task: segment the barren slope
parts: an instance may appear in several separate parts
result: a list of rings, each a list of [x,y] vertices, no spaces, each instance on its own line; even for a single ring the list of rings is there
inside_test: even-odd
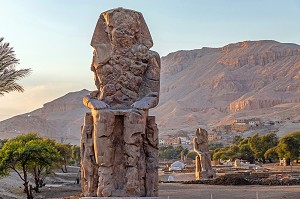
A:
[[[69,93],[51,102],[47,103],[41,108],[25,114],[16,116],[6,120],[0,122],[0,138],[9,138],[17,135],[21,133],[36,132],[43,136],[47,136],[55,139],[62,142],[75,144],[79,144],[79,140],[81,135],[80,130],[83,123],[83,118],[86,112],[90,111],[82,105],[82,97],[86,95],[91,92],[87,90],[81,90],[83,91],[73,92]]]
[[[285,119],[288,117],[294,118],[298,117],[300,110],[299,106],[300,100],[300,46],[295,44],[284,44],[274,41],[247,41],[234,44],[230,44],[221,48],[203,48],[198,50],[184,51],[179,51],[168,55],[162,58],[162,71],[161,96],[159,105],[153,112],[158,118],[158,122],[163,132],[173,131],[173,129],[194,129],[200,126],[210,127],[228,123],[233,119],[240,117],[259,117]],[[294,110],[291,115],[285,112],[289,110]],[[277,105],[289,104],[287,107],[283,106],[279,107]]]

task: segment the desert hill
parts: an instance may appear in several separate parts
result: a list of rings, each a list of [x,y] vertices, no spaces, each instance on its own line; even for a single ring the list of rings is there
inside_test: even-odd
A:
[[[265,41],[246,41],[228,45],[221,48],[204,48],[196,50],[174,52],[162,58],[162,71],[161,92],[160,104],[153,112],[158,118],[159,124],[162,129],[172,131],[177,128],[184,129],[194,129],[201,124],[206,128],[219,125],[228,124],[233,119],[241,117],[258,117],[268,119],[284,119],[291,118],[299,120],[300,106],[300,46],[295,44],[286,44],[267,40]]]
[[[262,41],[247,41],[227,45],[221,48],[206,48],[173,52],[162,58],[160,103],[155,109],[151,110],[151,115],[156,115],[161,134],[172,134],[180,130],[193,131],[200,126],[209,129],[221,125],[229,124],[233,119],[258,117],[264,120],[288,121],[289,126],[281,126],[279,134],[284,134],[300,128],[300,124],[293,121],[300,121],[300,46],[295,44],[286,44],[268,40]],[[78,143],[84,114],[88,111],[82,104],[82,99],[89,91],[84,90],[77,92],[73,92],[46,104],[41,108],[29,113],[11,118],[0,122],[0,132],[10,132],[4,135],[8,136],[22,132],[37,132],[67,142]]]
[[[41,108],[28,113],[16,116],[6,120],[0,122],[0,138],[8,138],[16,135],[21,133],[34,132],[38,132],[40,135],[49,137],[65,143],[78,144],[80,139],[80,129],[83,122],[83,118],[85,113],[89,111],[82,103],[82,97],[90,93],[90,91],[86,90],[82,90],[77,92],[71,92],[59,98],[45,104]]]

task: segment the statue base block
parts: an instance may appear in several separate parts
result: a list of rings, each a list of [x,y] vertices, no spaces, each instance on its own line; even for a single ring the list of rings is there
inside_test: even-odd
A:
[[[86,115],[82,129],[81,145],[82,161],[82,166],[81,179],[83,196],[93,198],[92,196],[115,198],[149,198],[158,196],[158,131],[154,116],[148,116],[147,111],[125,110],[113,110],[108,109],[104,110],[94,110]]]

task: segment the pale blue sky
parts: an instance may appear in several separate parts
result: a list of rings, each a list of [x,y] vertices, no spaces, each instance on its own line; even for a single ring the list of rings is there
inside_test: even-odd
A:
[[[164,56],[171,52],[184,49],[195,49],[205,47],[221,47],[227,44],[247,40],[260,40],[265,39],[276,40],[280,42],[300,44],[300,0],[294,0],[205,0],[90,0],[1,0],[0,23],[0,37],[5,37],[5,41],[13,46],[20,61],[19,68],[31,67],[34,72],[20,83],[25,86],[25,93],[10,93],[0,98],[0,120],[11,116],[29,111],[42,106],[42,104],[54,99],[68,92],[80,90],[86,88],[91,90],[95,88],[93,82],[93,74],[89,70],[92,57],[92,49],[89,44],[98,18],[101,12],[118,7],[128,8],[142,12],[150,30],[155,44],[152,49]]]

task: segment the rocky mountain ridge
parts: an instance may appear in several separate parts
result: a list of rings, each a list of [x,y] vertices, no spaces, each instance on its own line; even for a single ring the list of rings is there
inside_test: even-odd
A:
[[[286,116],[281,118],[281,114],[271,110],[278,110],[277,106],[284,104],[289,104],[299,110],[298,106],[300,95],[300,46],[296,44],[286,44],[264,39],[263,41],[246,41],[227,45],[221,48],[205,48],[188,51],[180,51],[172,53],[162,58],[162,67],[161,98],[160,104],[153,112],[159,119],[160,126],[171,131],[180,124],[180,129],[192,129],[198,126],[203,126],[207,128],[214,126],[228,124],[233,119],[241,117],[261,117],[266,119],[286,119]],[[291,118],[299,119],[297,115],[291,115]],[[259,112],[262,108],[266,113]]]
[[[91,92],[85,89],[77,92],[71,92],[59,98],[47,103],[43,105],[43,107],[28,113],[16,116],[6,120],[0,122],[0,137],[7,138],[23,133],[32,132],[36,132],[43,136],[46,136],[57,140],[61,142],[76,144],[79,144],[80,136],[81,136],[80,129],[83,122],[83,118],[85,113],[89,111],[82,103],[82,98]]]
[[[268,40],[261,41],[246,41],[227,45],[221,48],[205,48],[193,50],[173,52],[162,58],[161,79],[161,90],[159,106],[149,112],[156,116],[161,134],[172,134],[180,130],[193,131],[200,126],[210,130],[216,126],[228,124],[234,119],[257,117],[266,120],[300,120],[300,46],[296,44],[286,44]],[[0,122],[0,132],[19,132],[34,131],[70,142],[79,143],[80,130],[85,112],[90,111],[82,105],[82,99],[89,91],[83,90],[78,92],[73,92],[46,104],[41,109]],[[281,128],[281,134],[287,133],[285,128]]]

